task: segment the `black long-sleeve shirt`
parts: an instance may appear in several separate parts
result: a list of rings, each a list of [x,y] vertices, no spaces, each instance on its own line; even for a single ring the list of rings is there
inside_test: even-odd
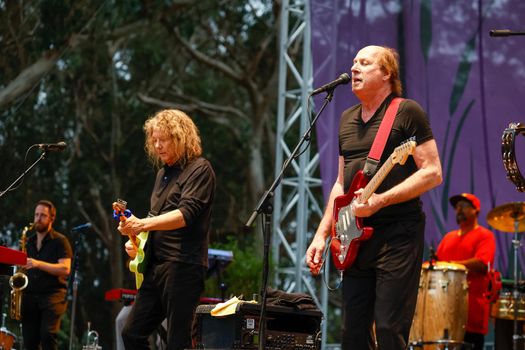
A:
[[[151,197],[151,212],[158,215],[179,209],[184,217],[187,226],[176,230],[162,231],[150,231],[152,237],[148,239],[148,244],[152,244],[151,250],[154,262],[176,261],[207,266],[208,262],[208,240],[213,200],[215,191],[215,174],[209,162],[205,159],[200,157],[193,160],[182,169],[179,165],[165,166],[159,170]],[[152,211],[157,205],[161,195],[164,190],[170,191],[165,202],[156,214]]]

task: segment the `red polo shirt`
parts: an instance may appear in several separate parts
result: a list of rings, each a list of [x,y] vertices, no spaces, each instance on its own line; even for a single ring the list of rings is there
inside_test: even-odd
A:
[[[466,234],[460,235],[460,230],[451,231],[445,235],[438,248],[437,253],[438,260],[445,261],[459,261],[474,258],[479,259],[488,265],[493,266],[496,244],[494,235],[491,231],[481,226],[477,226],[476,228]],[[471,332],[484,334],[488,334],[489,304],[483,296],[487,289],[488,283],[487,275],[471,271],[468,271],[467,278],[469,288],[468,297],[468,318],[466,327],[466,331]]]

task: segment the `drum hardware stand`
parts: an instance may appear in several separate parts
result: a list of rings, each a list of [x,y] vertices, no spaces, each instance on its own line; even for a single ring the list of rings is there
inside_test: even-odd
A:
[[[519,290],[518,269],[518,255],[521,244],[520,232],[525,231],[525,202],[511,202],[497,207],[491,210],[487,216],[487,221],[491,227],[503,232],[513,233],[512,245],[513,249],[513,291],[511,299],[514,305],[509,305],[509,309],[513,307],[513,325],[512,350],[518,350],[518,340],[525,338],[524,336],[518,334],[518,313]],[[508,151],[511,144],[513,150],[514,140],[513,136],[514,132],[518,128],[508,128],[503,138],[502,150],[507,155],[504,157],[507,171],[509,171],[513,168],[517,169],[516,163],[514,162],[513,151]],[[523,182],[523,186],[519,185],[518,190],[525,191],[525,182]],[[525,130],[519,124],[520,130]],[[525,179],[520,175],[520,181]],[[513,178],[513,181],[518,179]]]
[[[513,346],[513,350],[518,350],[518,340],[523,338],[523,336],[518,334],[518,302],[519,298],[518,279],[518,250],[520,246],[519,228],[519,224],[518,215],[521,213],[514,213],[514,235],[512,243],[514,250],[513,273],[514,282],[513,289],[513,315],[514,313],[513,322],[513,335],[512,340]]]

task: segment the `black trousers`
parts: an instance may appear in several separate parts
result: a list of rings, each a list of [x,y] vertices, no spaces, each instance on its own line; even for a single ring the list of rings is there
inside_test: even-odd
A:
[[[422,260],[424,240],[424,220],[419,221],[400,221],[387,226],[375,227],[373,237],[361,245],[358,256],[352,267],[345,272],[343,283],[343,337],[342,346],[343,350],[355,350],[376,349],[376,343],[380,350],[402,350],[406,349],[413,316],[415,311]],[[373,325],[375,321],[376,340],[373,336]]]
[[[66,289],[51,294],[47,293],[38,294],[28,293],[23,293],[22,310],[22,331],[24,346],[26,350],[35,350],[39,349],[46,350],[53,350],[58,349],[58,342],[57,335],[59,331],[61,318],[67,308],[67,302],[65,299]]]
[[[466,331],[464,338],[464,341],[473,345],[474,346],[468,349],[472,350],[484,350],[484,336],[483,334],[470,332]],[[509,350],[512,348],[510,346]]]
[[[154,332],[165,318],[167,319],[167,349],[176,350],[192,347],[191,337],[194,314],[204,287],[204,279],[206,270],[204,266],[174,262],[166,262],[150,266],[145,275],[144,281],[137,294],[134,304],[122,333],[124,343],[126,350],[149,349],[148,336]]]

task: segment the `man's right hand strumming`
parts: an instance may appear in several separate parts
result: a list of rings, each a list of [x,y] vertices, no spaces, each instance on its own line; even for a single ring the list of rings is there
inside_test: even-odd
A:
[[[137,252],[137,250],[130,240],[128,240],[125,244],[125,250],[128,255],[131,259],[135,259]]]

